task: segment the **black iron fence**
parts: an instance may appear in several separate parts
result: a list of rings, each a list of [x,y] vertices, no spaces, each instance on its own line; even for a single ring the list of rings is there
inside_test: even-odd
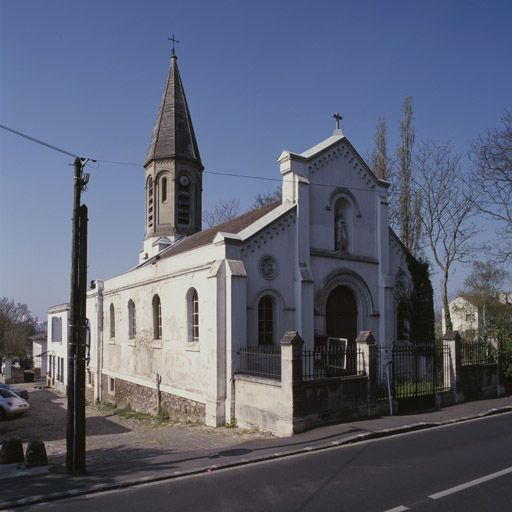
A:
[[[365,354],[360,350],[354,347],[348,347],[341,345],[332,345],[322,350],[304,350],[302,355],[303,361],[303,380],[313,380],[359,376],[366,375],[367,368],[366,367]]]
[[[497,349],[491,342],[463,342],[461,345],[461,366],[485,365],[496,364],[497,362]]]
[[[394,398],[398,399],[431,396],[439,392],[450,390],[450,371],[451,367],[450,352],[450,347],[442,343],[436,342],[429,344],[416,344],[400,345],[379,348],[378,353],[379,382],[378,389],[378,398]]]
[[[239,349],[240,363],[239,372],[244,374],[273,379],[277,380],[281,380],[281,347],[272,345],[263,345],[259,346],[254,346],[242,347]]]

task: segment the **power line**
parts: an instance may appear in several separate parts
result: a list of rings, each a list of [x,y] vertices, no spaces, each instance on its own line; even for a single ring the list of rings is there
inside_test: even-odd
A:
[[[204,174],[208,174],[212,175],[265,181],[284,182],[291,182],[288,180],[283,180],[280,178],[273,178],[269,177],[218,171],[204,171]],[[4,125],[0,124],[0,128],[2,128],[26,139],[72,157],[77,158],[81,158],[74,154],[63,149],[57,147],[23,133],[8,127]],[[92,159],[91,157],[90,161],[94,162],[114,165],[133,166],[138,168],[143,167],[142,164],[130,162],[98,159]],[[318,183],[311,183],[311,186],[317,186],[331,188],[337,188],[337,185]],[[350,188],[355,190],[368,191],[366,188],[351,186]]]
[[[27,139],[38,144],[45,146],[56,151],[75,158],[81,158],[75,154],[40,140],[23,133],[11,128],[4,125],[0,124],[0,128],[4,129],[15,134],[19,136]]]

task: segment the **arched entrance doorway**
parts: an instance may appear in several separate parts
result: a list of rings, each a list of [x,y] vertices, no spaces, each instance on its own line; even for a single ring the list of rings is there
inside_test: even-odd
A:
[[[354,342],[357,336],[357,320],[358,312],[356,300],[352,291],[346,286],[337,286],[329,295],[326,306],[326,333],[327,337],[345,338],[350,341]]]

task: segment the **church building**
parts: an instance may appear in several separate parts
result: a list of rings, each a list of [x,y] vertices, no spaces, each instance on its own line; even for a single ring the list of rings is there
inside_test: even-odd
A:
[[[260,346],[277,347],[286,331],[298,332],[306,348],[311,350],[328,338],[339,338],[354,342],[360,331],[371,331],[377,345],[390,345],[407,335],[407,321],[399,312],[412,287],[406,250],[389,226],[387,182],[378,179],[339,128],[339,116],[335,115],[336,126],[331,136],[300,153],[284,151],[277,157],[282,183],[282,199],[253,210],[217,226],[202,230],[202,174],[204,169],[174,51],[144,165],[145,235],[137,266],[108,280],[95,280],[87,295],[91,358],[86,372],[89,397],[154,412],[158,406],[177,419],[202,422],[215,427],[234,421],[236,393],[235,384],[242,348]]]

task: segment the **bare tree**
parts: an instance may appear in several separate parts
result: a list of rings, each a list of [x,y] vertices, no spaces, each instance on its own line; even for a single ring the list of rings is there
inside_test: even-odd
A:
[[[371,156],[371,167],[373,171],[377,176],[379,178],[383,180],[388,180],[390,176],[390,161],[387,152],[387,146],[386,123],[384,118],[380,118],[377,123],[373,149]]]
[[[474,211],[474,196],[463,176],[460,164],[460,155],[454,154],[451,146],[430,141],[421,145],[415,159],[415,185],[422,197],[422,202],[419,210],[421,223],[426,240],[431,250],[435,262],[442,274],[442,300],[445,325],[448,330],[453,329],[448,303],[448,283],[453,263],[467,261],[473,252],[472,237],[476,234],[477,230],[471,221]]]
[[[212,209],[204,212],[203,215],[203,221],[208,228],[228,221],[236,217],[240,214],[240,201],[237,199],[220,199]]]
[[[413,190],[413,150],[415,138],[415,131],[412,124],[413,116],[413,102],[412,97],[408,96],[404,100],[402,107],[402,118],[400,124],[400,133],[401,141],[397,149],[397,182],[396,186],[397,204],[392,205],[391,217],[398,225],[401,240],[413,255],[417,256],[421,247],[421,229],[422,225],[420,220],[418,214],[421,209],[421,195]]]
[[[488,217],[498,222],[500,227],[498,231],[501,241],[497,248],[497,256],[501,262],[512,262],[512,112],[506,112],[502,118],[503,125],[502,129],[493,129],[471,142],[471,157],[476,164],[475,183],[478,188],[478,200],[476,204],[479,210]]]
[[[282,190],[279,185],[273,192],[263,193],[259,193],[256,197],[253,203],[252,208],[256,208],[269,204],[282,199]]]
[[[0,357],[11,356],[15,355],[23,358],[26,354],[26,345],[28,337],[36,332],[36,323],[31,315],[27,305],[10,300],[6,297],[0,297]]]

